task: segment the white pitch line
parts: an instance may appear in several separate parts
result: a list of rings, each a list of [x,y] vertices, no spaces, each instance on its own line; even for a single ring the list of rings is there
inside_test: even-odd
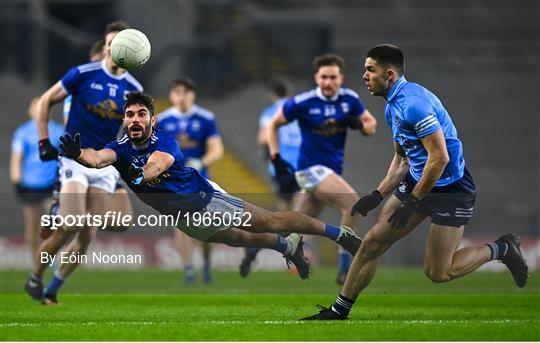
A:
[[[538,320],[524,319],[496,319],[492,320],[402,320],[370,320],[340,321],[336,323],[350,325],[375,324],[401,324],[409,325],[426,324],[430,325],[451,324],[500,324],[523,323],[538,323]],[[107,325],[147,325],[172,324],[178,324],[182,322],[165,321],[164,322],[142,321],[122,321],[94,322],[89,322],[59,323],[53,322],[47,323],[26,323],[20,322],[0,323],[0,327],[28,327],[51,326],[94,326],[106,324]],[[236,325],[255,324],[278,325],[307,325],[320,324],[335,325],[336,321],[310,321],[288,320],[266,320],[244,321],[233,320],[231,321],[201,321],[194,323],[190,323],[190,325]]]

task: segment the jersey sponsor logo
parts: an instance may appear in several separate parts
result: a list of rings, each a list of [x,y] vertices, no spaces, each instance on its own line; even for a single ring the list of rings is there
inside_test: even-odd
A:
[[[195,148],[199,147],[199,143],[198,141],[193,139],[186,133],[182,133],[177,135],[177,140],[179,141],[180,147],[184,149]]]
[[[343,102],[339,105],[341,105],[342,112],[346,114],[347,113],[350,111],[350,107],[348,103],[344,102]]]
[[[166,123],[168,124],[164,125],[164,130],[169,131],[175,131],[176,127],[176,124],[174,123]]]
[[[321,109],[319,108],[310,108],[309,110],[309,114],[312,115],[317,115],[321,114]]]
[[[92,82],[90,86],[90,88],[96,90],[103,91],[103,85],[101,84]]]
[[[111,99],[107,99],[102,101],[95,105],[87,104],[86,109],[90,112],[94,113],[105,119],[122,119],[122,113],[120,113],[119,108],[115,101]]]
[[[66,169],[65,172],[65,178],[68,179],[72,177],[73,175],[73,173],[71,169]]]
[[[318,128],[312,129],[312,132],[324,136],[331,136],[339,134],[346,132],[346,126],[342,125],[337,121],[335,119],[331,118],[326,120],[323,125],[322,125]]]

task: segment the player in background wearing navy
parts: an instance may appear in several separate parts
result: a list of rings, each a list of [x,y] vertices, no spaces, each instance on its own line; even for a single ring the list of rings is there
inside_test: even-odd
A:
[[[320,313],[303,319],[310,320],[346,320],[353,303],[361,291],[368,286],[375,274],[380,256],[396,242],[413,230],[427,217],[432,217],[425,250],[424,271],[429,280],[438,283],[447,282],[471,273],[482,265],[493,260],[500,260],[508,267],[518,287],[524,287],[527,281],[528,268],[520,250],[517,237],[512,234],[507,234],[487,244],[458,249],[464,228],[472,216],[476,195],[474,182],[465,165],[462,145],[449,114],[435,95],[421,85],[407,81],[404,76],[405,61],[401,50],[396,46],[386,44],[373,47],[367,54],[364,77],[368,90],[373,95],[386,98],[385,118],[393,133],[395,153],[386,176],[373,193],[360,199],[352,209],[351,214],[358,212],[364,216],[379,205],[385,197],[390,196],[384,205],[375,224],[368,232],[360,249],[354,258],[342,290],[335,303],[329,308],[323,308]]]
[[[341,214],[340,225],[354,228],[357,222],[357,216],[350,217],[350,209],[358,199],[357,192],[341,177],[347,129],[359,130],[363,135],[369,136],[375,133],[377,123],[375,119],[365,107],[354,90],[343,88],[345,63],[339,55],[327,54],[315,58],[313,63],[315,83],[319,87],[288,99],[278,111],[268,126],[270,155],[277,175],[294,174],[302,192],[294,209],[313,218],[317,218],[326,206],[337,208]],[[278,128],[297,119],[302,137],[297,171],[282,158],[278,143]],[[340,248],[339,268],[336,281],[341,285],[344,280],[352,257]]]
[[[25,241],[34,259],[39,245],[40,216],[49,203],[57,177],[58,169],[56,161],[42,162],[39,158],[38,144],[39,138],[36,122],[38,98],[33,98],[29,105],[27,114],[32,118],[19,126],[15,131],[12,139],[10,165],[10,178],[22,206],[25,227],[24,232]],[[51,120],[48,125],[50,136],[54,146],[59,146],[59,138],[64,132],[63,125]]]
[[[274,184],[275,190],[278,197],[277,209],[281,211],[289,210],[293,210],[293,199],[295,195],[300,189],[293,174],[276,175],[275,170],[272,164],[269,160],[268,140],[267,127],[277,110],[281,107],[290,93],[291,86],[289,81],[281,78],[273,78],[270,82],[270,100],[272,104],[264,109],[260,114],[259,125],[259,129],[257,140],[265,162],[268,163],[268,170]],[[301,135],[298,123],[295,121],[279,128],[278,135],[280,154],[283,159],[296,169],[301,141]],[[241,277],[247,277],[251,270],[251,265],[255,260],[259,249],[255,248],[246,248],[244,256],[239,267]]]
[[[186,166],[196,169],[204,178],[209,179],[208,167],[223,156],[224,147],[218,131],[214,114],[195,103],[197,94],[195,82],[186,76],[172,81],[169,92],[169,100],[173,106],[158,114],[157,119],[156,130],[165,131],[175,136],[179,143],[183,154],[186,159]],[[184,284],[191,284],[195,283],[195,271],[193,265],[193,239],[179,230],[174,230],[175,239],[184,265]],[[202,248],[204,264],[203,263],[202,278],[203,282],[208,283],[212,282],[211,267],[211,248],[209,243],[203,241]]]
[[[142,90],[141,85],[128,73],[115,65],[110,54],[109,44],[118,32],[129,27],[126,23],[118,21],[107,25],[104,36],[104,60],[78,66],[69,70],[65,76],[42,95],[38,104],[38,129],[40,137],[39,145],[40,157],[44,161],[57,159],[58,152],[50,143],[47,127],[50,107],[63,101],[69,94],[73,95],[70,113],[66,127],[66,133],[80,133],[85,139],[85,147],[101,148],[117,135],[120,129],[122,120],[122,106],[126,92]],[[119,175],[113,167],[97,171],[89,168],[85,168],[69,159],[60,157],[59,161],[60,165],[60,206],[57,214],[63,216],[70,215],[103,214],[107,211],[114,210],[125,215],[131,215],[131,205],[127,194],[114,194]],[[33,270],[25,285],[26,292],[35,300],[41,300],[43,304],[56,304],[58,290],[78,264],[74,263],[64,263],[57,269],[44,291],[42,284],[42,277],[48,265],[42,262],[38,255],[35,261]],[[87,225],[83,227],[61,227],[54,231],[53,235],[42,243],[39,250],[52,256],[75,234],[77,254],[84,254],[93,238],[97,233],[97,228]],[[106,229],[119,231],[128,229],[130,225],[117,227],[111,225]]]
[[[118,169],[123,179],[143,202],[165,215],[180,216],[182,222],[178,224],[178,228],[197,240],[226,244],[237,247],[257,247],[273,249],[279,252],[298,269],[300,277],[304,279],[310,276],[309,263],[303,255],[302,238],[298,233],[324,236],[336,242],[353,254],[359,249],[361,241],[350,228],[332,226],[296,212],[271,212],[257,207],[229,194],[216,184],[204,178],[193,168],[185,166],[185,160],[178,143],[171,135],[154,129],[155,121],[153,100],[149,95],[137,92],[127,94],[124,110],[123,124],[126,134],[122,137],[106,145],[104,149],[96,150],[91,148],[81,149],[81,142],[78,133],[73,139],[69,133],[61,138],[62,155],[71,158],[88,167],[101,168],[113,165]],[[211,219],[210,222],[197,221],[194,212]],[[241,222],[234,223],[226,218],[242,218]],[[284,238],[277,234],[295,232]]]

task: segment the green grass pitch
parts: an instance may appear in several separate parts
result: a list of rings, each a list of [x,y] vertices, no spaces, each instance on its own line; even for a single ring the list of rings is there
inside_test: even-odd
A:
[[[79,270],[66,284],[60,297],[61,305],[53,307],[42,306],[20,291],[27,272],[7,270],[0,271],[0,340],[217,340],[235,341],[258,340],[356,341],[371,340],[446,341],[451,340],[482,341],[540,341],[540,274],[533,273],[526,288],[520,290],[514,286],[509,273],[488,273],[478,272],[447,284],[432,284],[418,268],[381,268],[368,290],[359,297],[348,322],[301,322],[296,319],[317,312],[315,304],[330,305],[340,290],[334,283],[335,271],[327,268],[317,268],[309,283],[284,272],[257,272],[242,280],[235,271],[217,271],[213,284],[187,287],[180,284],[181,276],[179,272],[154,270],[134,271],[111,271]]]

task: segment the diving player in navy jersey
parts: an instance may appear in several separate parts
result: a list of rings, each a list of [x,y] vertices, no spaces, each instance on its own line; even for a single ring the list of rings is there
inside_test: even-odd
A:
[[[66,131],[71,134],[80,133],[83,137],[85,147],[101,148],[117,136],[122,123],[122,108],[124,96],[127,92],[143,90],[141,86],[129,73],[115,65],[111,58],[109,44],[118,32],[129,27],[126,23],[118,21],[108,24],[105,30],[104,60],[81,65],[70,69],[63,78],[43,94],[38,103],[38,129],[40,138],[39,147],[40,158],[44,161],[57,159],[58,151],[51,145],[47,128],[50,107],[63,101],[68,95],[72,96]],[[59,157],[59,176],[61,185],[59,199],[60,206],[58,214],[64,217],[68,215],[100,214],[110,210],[127,215],[131,214],[131,205],[126,191],[115,194],[116,186],[120,176],[114,167],[98,170],[86,168],[66,158]],[[29,296],[46,304],[58,304],[57,295],[60,288],[66,279],[73,271],[79,263],[64,263],[57,269],[44,291],[42,277],[48,265],[42,261],[39,252],[35,258],[33,271],[24,286]],[[83,228],[66,226],[59,228],[46,240],[41,244],[39,251],[50,256],[55,254],[71,237],[75,231],[76,235],[70,246],[69,251],[84,255],[98,228],[87,225]],[[108,230],[126,230],[129,226],[117,226],[109,225]]]
[[[228,194],[216,184],[203,178],[195,169],[185,166],[185,159],[174,137],[154,129],[155,120],[153,99],[148,95],[138,92],[128,93],[124,107],[123,127],[127,133],[122,137],[106,145],[104,149],[96,150],[91,148],[81,149],[81,142],[78,134],[73,138],[67,133],[61,139],[62,155],[73,159],[90,168],[105,168],[113,164],[119,171],[121,176],[137,196],[145,203],[163,214],[176,216],[180,214],[181,222],[178,228],[192,237],[202,241],[221,243],[239,247],[249,246],[273,249],[282,253],[286,259],[297,267],[300,277],[304,279],[309,276],[309,263],[303,255],[302,238],[297,233],[320,235],[332,239],[353,254],[357,251],[361,241],[351,229],[345,227],[337,228],[296,212],[269,212]],[[195,213],[211,218],[210,222],[197,221]],[[284,239],[276,233],[294,232]],[[240,218],[241,222],[235,224],[226,218]]]
[[[176,137],[186,161],[186,166],[196,169],[204,178],[209,179],[207,167],[222,157],[224,149],[222,141],[218,131],[215,117],[213,113],[195,103],[197,94],[195,82],[186,76],[175,80],[170,84],[169,99],[173,106],[158,114],[156,118],[156,130],[168,132]],[[193,265],[193,239],[179,230],[175,230],[174,233],[184,268],[184,284],[193,284],[195,280],[195,271]],[[202,242],[203,261],[202,278],[203,282],[208,283],[212,282],[211,265],[211,247],[209,243]]]
[[[385,119],[392,130],[395,149],[395,154],[386,176],[373,193],[360,199],[352,209],[351,214],[359,213],[364,216],[379,205],[386,196],[391,196],[383,206],[376,223],[368,232],[360,249],[354,258],[342,290],[335,303],[329,308],[324,308],[317,314],[303,319],[308,320],[345,320],[354,302],[362,290],[369,285],[376,272],[379,257],[395,243],[413,230],[427,217],[431,217],[431,224],[425,249],[424,270],[430,280],[438,283],[447,282],[471,273],[482,265],[493,260],[499,260],[508,267],[518,287],[525,287],[527,280],[528,267],[520,251],[518,239],[514,234],[507,234],[490,243],[458,249],[465,226],[472,216],[476,195],[474,181],[465,166],[462,145],[449,114],[435,95],[419,84],[408,82],[404,77],[405,60],[401,51],[397,46],[384,44],[374,47],[367,54],[364,77],[368,90],[373,95],[386,98]]]
[[[355,228],[358,216],[350,217],[350,209],[358,199],[357,192],[341,177],[345,143],[348,128],[359,131],[366,136],[374,135],[377,122],[353,90],[343,87],[345,63],[339,55],[327,54],[315,58],[313,64],[315,81],[318,87],[288,99],[278,111],[268,126],[268,135],[270,153],[277,175],[295,174],[296,179],[302,191],[298,198],[295,210],[315,218],[323,211],[326,206],[337,208],[341,214],[340,225]],[[298,121],[302,137],[298,162],[298,170],[296,170],[281,157],[278,142],[278,128],[292,121]],[[341,285],[344,281],[351,259],[347,253],[340,249],[340,264],[336,281]]]

